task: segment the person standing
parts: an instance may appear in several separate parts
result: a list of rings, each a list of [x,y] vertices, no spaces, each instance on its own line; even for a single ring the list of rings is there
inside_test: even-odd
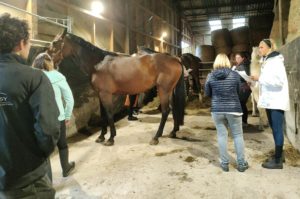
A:
[[[259,47],[259,52],[262,57],[262,61],[261,72],[260,76],[251,76],[252,80],[254,80],[258,82],[259,89],[260,91],[258,103],[258,107],[267,109],[266,110],[269,124],[272,130],[275,147],[275,155],[270,158],[263,163],[262,167],[269,169],[283,169],[283,159],[282,157],[284,141],[283,127],[284,119],[284,111],[288,111],[290,107],[289,100],[289,93],[287,76],[286,71],[284,64],[284,58],[279,52],[275,51],[276,47],[273,41],[269,39],[265,39],[260,42]]]
[[[249,126],[248,125],[248,121],[247,123],[248,117],[248,113],[247,102],[249,97],[251,93],[251,91],[250,87],[246,81],[241,77],[240,79],[241,81],[239,94],[239,98],[241,105],[243,113],[242,117],[243,127]],[[246,73],[249,77],[250,73],[250,63],[248,59],[247,60],[246,52],[240,52],[235,54],[235,60],[237,64],[235,68],[237,71]]]
[[[60,113],[58,119],[60,122],[61,131],[57,146],[59,150],[59,154],[63,177],[67,177],[75,167],[75,162],[69,162],[69,154],[66,136],[66,126],[69,125],[71,117],[74,104],[73,94],[68,84],[64,75],[54,69],[54,64],[50,56],[46,53],[40,53],[33,62],[33,67],[43,70],[49,79],[53,87],[55,95],[55,100],[58,106]]]
[[[248,164],[245,159],[244,152],[244,144],[242,124],[242,111],[241,106],[238,95],[240,87],[240,78],[239,74],[235,71],[231,70],[230,62],[228,58],[225,54],[218,54],[214,62],[213,67],[214,70],[208,75],[205,85],[205,95],[211,98],[212,105],[211,106],[211,114],[217,130],[217,134],[221,163],[220,165],[223,171],[228,172],[229,170],[229,156],[227,150],[227,142],[228,136],[227,125],[228,123],[230,129],[233,136],[234,143],[237,156],[237,171],[243,172],[248,168]]]
[[[28,56],[30,47],[29,35],[27,22],[12,17],[6,13],[0,16],[0,198],[5,198],[9,199],[18,198],[40,198],[51,199],[55,197],[55,191],[47,174],[49,166],[49,156],[53,151],[59,136],[59,123],[57,119],[59,112],[57,105],[53,103],[54,97],[54,93],[50,82],[45,74],[26,65],[26,60]]]

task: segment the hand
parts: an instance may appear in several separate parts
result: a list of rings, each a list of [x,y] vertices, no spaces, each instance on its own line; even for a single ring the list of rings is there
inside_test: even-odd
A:
[[[70,120],[65,120],[65,125],[68,126],[70,125]]]
[[[255,81],[258,81],[259,77],[257,76],[255,76],[251,75],[250,78]]]

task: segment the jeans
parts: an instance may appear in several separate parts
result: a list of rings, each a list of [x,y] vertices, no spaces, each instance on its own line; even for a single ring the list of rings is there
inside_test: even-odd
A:
[[[222,113],[214,113],[213,111],[212,116],[217,130],[217,134],[221,164],[229,164],[229,156],[227,151],[228,133],[227,128],[227,124],[228,124],[232,134],[234,142],[236,154],[237,156],[237,163],[239,164],[243,164],[245,163],[244,150],[244,143],[242,125],[242,116],[232,115],[234,114]]]
[[[284,116],[284,111],[280,110],[272,109],[266,109],[266,111],[270,127],[271,127],[273,133],[274,143],[275,141],[275,146],[283,146],[284,142],[283,128]]]
[[[28,186],[16,189],[4,191],[2,193],[0,190],[0,198],[3,199],[54,199],[55,197],[55,191],[49,178],[47,174],[46,175],[35,181],[29,185]]]

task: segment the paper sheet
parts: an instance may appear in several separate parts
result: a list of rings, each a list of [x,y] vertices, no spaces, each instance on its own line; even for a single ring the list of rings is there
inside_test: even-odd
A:
[[[245,71],[239,71],[235,70],[237,73],[238,71],[238,73],[246,82],[250,82],[252,86],[256,85],[256,81],[252,80],[250,76],[247,75]]]

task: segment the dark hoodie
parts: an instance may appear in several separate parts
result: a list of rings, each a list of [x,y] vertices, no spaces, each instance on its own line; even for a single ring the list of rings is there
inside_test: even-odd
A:
[[[233,71],[229,68],[222,68],[215,70],[207,76],[207,80],[205,84],[205,95],[212,98],[211,112],[216,112],[231,113],[229,112],[241,113],[242,111],[238,95],[239,91],[240,83],[240,77],[237,72]]]
[[[52,87],[47,77],[42,71],[31,68],[25,64],[25,60],[15,54],[0,54],[0,190],[14,189],[26,186],[45,175],[47,171],[47,160],[50,154],[54,150],[59,134],[59,123],[58,119],[59,112],[56,104]]]

